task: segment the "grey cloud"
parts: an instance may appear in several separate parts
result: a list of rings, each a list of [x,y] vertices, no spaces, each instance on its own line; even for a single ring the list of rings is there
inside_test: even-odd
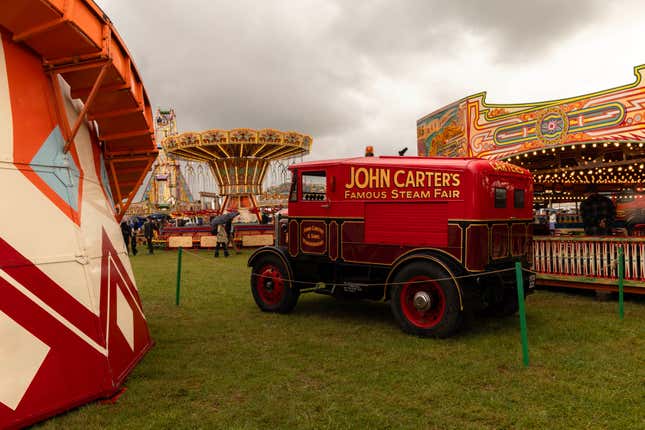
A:
[[[251,2],[179,2],[165,1],[152,5],[146,2],[106,3],[106,9],[112,11],[115,24],[133,53],[153,103],[157,105],[172,105],[177,111],[181,129],[227,128],[242,127],[262,128],[267,127],[293,129],[322,136],[336,132],[360,121],[359,112],[352,108],[353,100],[348,89],[360,87],[365,78],[350,51],[325,42],[324,34],[311,34],[308,24],[316,20],[315,10],[301,18],[288,11],[287,4]]]
[[[510,63],[541,59],[562,39],[593,23],[601,10],[598,0],[566,1],[550,0],[536,1],[468,0],[447,2],[415,0],[403,1],[346,1],[336,0],[268,1],[246,0],[154,1],[98,0],[115,24],[135,58],[154,107],[169,106],[177,109],[179,130],[244,127],[295,130],[310,134],[324,142],[342,142],[343,136],[379,141],[379,134],[368,129],[376,114],[403,107],[378,105],[383,102],[374,95],[373,80],[382,77],[395,81],[419,79],[416,71],[462,54],[464,35],[475,35],[492,47],[497,61]],[[438,107],[431,102],[448,97],[460,84],[439,84],[428,101],[428,111]],[[419,82],[419,92],[428,92],[428,82]],[[413,135],[415,118],[412,114],[408,122]],[[387,136],[380,144],[385,145],[393,136]],[[362,145],[366,142],[353,142],[346,145]],[[393,128],[409,127],[398,123]]]
[[[487,37],[496,49],[500,61],[515,63],[533,58],[539,60],[562,40],[594,24],[595,20],[602,14],[608,3],[597,0],[557,0],[523,1],[495,0],[489,1],[465,0],[466,1],[449,3],[453,14],[462,18],[465,27],[474,30],[480,28],[479,33]]]
[[[591,25],[602,12],[606,3],[598,0],[543,0],[539,1],[519,0],[467,0],[447,2],[441,1],[415,0],[401,1],[380,0],[343,2],[345,10],[333,27],[336,32],[343,35],[355,51],[369,56],[377,63],[383,61],[386,66],[391,55],[399,59],[404,55],[431,56],[437,58],[453,55],[461,46],[462,38],[467,35],[483,38],[492,48],[497,60],[510,63],[540,58],[567,36]]]

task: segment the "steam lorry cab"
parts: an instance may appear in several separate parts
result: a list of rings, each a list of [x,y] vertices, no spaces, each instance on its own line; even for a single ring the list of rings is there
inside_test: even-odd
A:
[[[515,313],[518,305],[514,266],[518,260],[527,268],[531,244],[533,185],[531,174],[523,168],[502,162],[470,158],[414,157],[361,157],[355,158],[300,163],[291,166],[292,180],[287,213],[275,218],[275,244],[255,251],[249,258],[252,294],[261,311],[287,313],[294,308],[301,293],[314,292],[347,298],[351,297],[389,301],[393,314],[403,331],[422,336],[448,337],[456,331],[466,313],[480,312],[502,316]],[[532,288],[534,280],[523,270],[526,285]]]

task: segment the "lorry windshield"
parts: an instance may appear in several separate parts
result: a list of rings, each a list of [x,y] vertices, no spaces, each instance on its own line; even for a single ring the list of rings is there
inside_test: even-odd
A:
[[[320,171],[316,172],[302,172],[302,200],[325,200],[326,196],[326,176],[324,171]]]

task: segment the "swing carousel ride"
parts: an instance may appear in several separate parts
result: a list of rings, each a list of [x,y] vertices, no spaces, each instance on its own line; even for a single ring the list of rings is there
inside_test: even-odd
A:
[[[549,285],[615,289],[619,252],[625,252],[625,283],[630,291],[645,293],[645,103],[645,64],[634,68],[635,83],[586,95],[551,101],[521,104],[487,104],[485,92],[469,96],[417,120],[418,154],[424,156],[472,156],[505,161],[524,167],[534,174],[535,202],[542,207],[555,203],[568,203],[575,208],[580,201],[580,215],[558,217],[558,225],[564,218],[585,219],[579,225],[578,232],[601,232],[601,236],[590,234],[584,237],[567,235],[566,229],[556,230],[553,237],[535,235],[534,240],[534,266],[538,272],[538,282]],[[618,213],[613,228],[607,228],[613,213]],[[610,202],[611,210],[596,202]]]
[[[245,129],[221,130],[214,129],[201,132],[190,132],[168,136],[161,141],[163,150],[168,154],[187,160],[207,163],[219,185],[220,195],[224,197],[222,210],[233,210],[246,211],[257,215],[258,220],[260,220],[256,195],[262,194],[262,184],[269,165],[272,161],[289,159],[309,153],[312,142],[312,137],[292,131],[286,132],[270,129],[259,130]]]

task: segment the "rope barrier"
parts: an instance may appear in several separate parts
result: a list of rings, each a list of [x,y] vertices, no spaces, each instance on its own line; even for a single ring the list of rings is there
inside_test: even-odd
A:
[[[516,270],[512,268],[501,269],[459,276],[431,279],[439,282],[483,276],[487,276],[501,273],[512,272]],[[429,282],[426,280],[419,281],[390,283],[354,283],[360,287],[371,288],[383,288],[387,286],[422,283]],[[311,286],[312,290],[310,291],[315,291],[318,282],[295,280],[287,281],[295,285]],[[183,254],[188,254],[200,259],[208,261],[212,261],[212,258],[202,256],[194,252],[183,249]],[[325,283],[325,285],[332,288],[345,286],[345,283]],[[258,274],[252,274],[253,277],[258,278],[273,278],[269,276]],[[532,273],[537,273],[528,269],[522,269],[525,271]]]
[[[185,249],[183,249],[183,253],[186,254],[188,254],[201,259],[208,261],[212,261],[212,258],[214,257],[209,258],[205,257],[191,251],[189,251]]]
[[[459,276],[432,279],[432,281],[447,281],[488,275],[515,271],[514,267],[506,269],[502,269],[491,271]],[[387,286],[410,284],[422,284],[428,282],[428,280],[419,280],[421,281],[404,282],[376,283],[353,283],[353,284],[368,288],[375,287],[383,288]],[[319,282],[292,280],[288,280],[293,284],[317,285]],[[324,283],[328,286],[331,286],[332,288],[346,286],[346,283]],[[273,277],[259,274],[252,274],[253,277],[260,278],[271,278]]]

